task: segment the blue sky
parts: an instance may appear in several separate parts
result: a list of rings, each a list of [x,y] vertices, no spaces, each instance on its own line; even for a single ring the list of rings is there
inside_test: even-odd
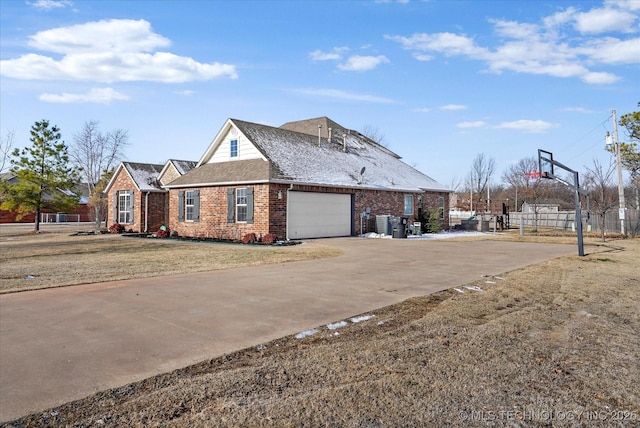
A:
[[[384,138],[384,143],[409,163],[447,186],[465,179],[478,152],[496,159],[496,182],[507,167],[525,157],[536,156],[538,147],[553,152],[556,159],[582,172],[595,158],[608,163],[610,156],[604,149],[604,135],[612,129],[611,112],[615,109],[619,115],[636,110],[640,97],[640,0],[580,1],[160,1],[4,0],[0,3],[0,130],[3,138],[12,130],[16,147],[29,145],[29,130],[35,121],[46,119],[59,126],[68,145],[87,120],[99,121],[102,132],[123,128],[130,136],[126,159],[138,162],[163,163],[167,158],[198,160],[228,117],[275,126],[299,119],[327,116],[351,130],[376,129]]]

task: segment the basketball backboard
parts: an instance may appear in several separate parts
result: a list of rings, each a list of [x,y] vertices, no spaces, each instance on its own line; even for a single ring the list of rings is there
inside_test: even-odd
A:
[[[553,154],[550,152],[544,150],[538,149],[538,158],[539,166],[540,178],[554,178],[554,169]]]

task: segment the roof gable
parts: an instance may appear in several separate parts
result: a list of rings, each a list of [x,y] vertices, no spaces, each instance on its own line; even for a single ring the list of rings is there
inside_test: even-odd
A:
[[[193,169],[198,163],[194,161],[189,161],[169,159],[166,163],[157,178],[161,185],[163,186],[169,183],[183,175]]]
[[[155,164],[138,163],[128,162],[121,162],[104,190],[105,193],[109,192],[119,174],[124,172],[131,178],[138,191],[162,191],[159,185],[158,177],[163,168],[163,165]]]
[[[243,134],[236,125],[234,120],[228,119],[211,143],[199,161],[197,167],[201,166],[208,163],[216,163],[232,161],[237,161],[253,159],[258,159],[267,160],[261,152],[246,135]],[[232,158],[230,147],[232,139],[236,141],[236,156]]]

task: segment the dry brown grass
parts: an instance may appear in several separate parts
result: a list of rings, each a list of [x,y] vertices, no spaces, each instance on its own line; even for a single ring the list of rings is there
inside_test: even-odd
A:
[[[314,245],[299,245],[283,247],[242,245],[124,237],[119,235],[103,235],[73,236],[63,233],[44,233],[36,235],[35,234],[6,234],[0,237],[0,293],[87,283],[213,270],[331,257],[342,253],[336,249]]]
[[[279,426],[638,426],[640,422],[640,315],[637,303],[640,299],[640,239],[610,242],[585,257],[566,256],[507,273],[498,278],[486,278],[469,285],[481,286],[485,291],[460,293],[452,289],[375,311],[375,318],[335,330],[319,327],[320,333],[303,339],[288,337],[105,392],[44,412],[19,419],[13,426]]]

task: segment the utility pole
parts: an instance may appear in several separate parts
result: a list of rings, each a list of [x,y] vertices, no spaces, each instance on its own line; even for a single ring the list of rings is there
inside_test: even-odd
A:
[[[613,128],[613,143],[615,148],[618,182],[619,206],[619,215],[621,231],[622,235],[626,235],[625,224],[625,214],[626,208],[624,192],[624,185],[622,173],[621,156],[620,145],[618,139],[618,132],[616,114],[616,110],[612,110]]]

